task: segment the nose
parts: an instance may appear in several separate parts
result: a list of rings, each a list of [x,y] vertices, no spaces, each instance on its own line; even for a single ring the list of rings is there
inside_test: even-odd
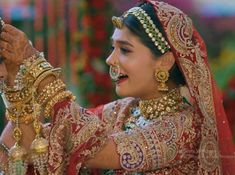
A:
[[[116,59],[117,59],[115,55],[115,51],[113,50],[106,60],[106,62],[109,66],[113,65],[114,67],[115,63],[116,61],[117,63]]]

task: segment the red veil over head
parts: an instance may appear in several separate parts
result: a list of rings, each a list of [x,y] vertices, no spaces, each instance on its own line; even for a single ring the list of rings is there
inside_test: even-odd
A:
[[[171,49],[176,59],[178,65],[185,78],[191,94],[198,106],[198,110],[199,114],[204,116],[204,121],[202,127],[202,134],[199,151],[200,166],[200,171],[203,175],[209,173],[216,174],[221,171],[220,164],[222,165],[223,174],[230,174],[235,173],[235,149],[234,144],[232,141],[232,136],[224,110],[221,97],[211,74],[208,62],[206,47],[202,38],[194,27],[190,18],[180,10],[166,3],[152,0],[145,0],[154,5],[157,17],[161,23],[166,34],[167,39],[171,47]]]

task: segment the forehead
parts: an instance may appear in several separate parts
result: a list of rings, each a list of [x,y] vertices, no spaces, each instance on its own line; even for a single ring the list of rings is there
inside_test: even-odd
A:
[[[116,41],[123,40],[127,40],[131,42],[136,42],[138,39],[138,37],[137,37],[131,32],[130,31],[127,27],[124,26],[123,28],[119,29],[117,28],[115,29],[111,38],[114,42]]]

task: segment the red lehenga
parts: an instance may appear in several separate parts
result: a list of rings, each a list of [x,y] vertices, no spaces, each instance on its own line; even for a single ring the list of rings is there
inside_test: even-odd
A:
[[[176,8],[162,2],[146,0],[154,5],[157,16],[163,27],[177,63],[181,70],[186,80],[187,84],[193,103],[184,110],[169,114],[162,118],[154,120],[146,126],[138,128],[125,132],[122,129],[123,122],[129,115],[130,108],[135,104],[135,99],[129,98],[119,100],[92,110],[87,110],[68,100],[58,103],[54,107],[54,114],[50,132],[45,132],[49,141],[49,153],[48,168],[49,174],[64,174],[75,175],[81,173],[81,168],[83,161],[94,156],[100,150],[101,150],[107,139],[113,139],[117,145],[117,152],[121,155],[125,155],[129,156],[129,165],[136,169],[137,174],[154,174],[158,175],[169,174],[175,175],[186,174],[210,175],[227,174],[231,175],[235,173],[235,153],[231,133],[222,104],[222,101],[209,69],[205,44],[198,33],[195,29],[190,18]],[[109,170],[107,174],[125,174],[125,169],[115,171]],[[89,170],[90,174],[102,174],[100,170]]]

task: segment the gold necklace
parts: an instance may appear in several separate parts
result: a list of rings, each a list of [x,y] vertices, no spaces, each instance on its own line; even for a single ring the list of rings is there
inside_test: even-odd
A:
[[[183,101],[183,97],[182,97],[180,92],[180,88],[175,88],[177,89],[174,89],[165,95],[161,97],[156,99],[146,100],[140,100],[139,104],[139,108],[142,115],[147,119],[154,119],[162,116],[166,114],[166,113],[173,112],[179,110],[181,105]]]
[[[180,88],[177,88],[168,93],[160,98],[148,100],[140,100],[139,102],[139,106],[135,106],[131,107],[130,111],[130,115],[126,120],[123,125],[123,130],[127,131],[132,129],[136,127],[143,127],[151,122],[152,119],[155,119],[164,115],[168,113],[177,111],[184,107],[184,97],[180,95],[182,94],[180,92]]]

